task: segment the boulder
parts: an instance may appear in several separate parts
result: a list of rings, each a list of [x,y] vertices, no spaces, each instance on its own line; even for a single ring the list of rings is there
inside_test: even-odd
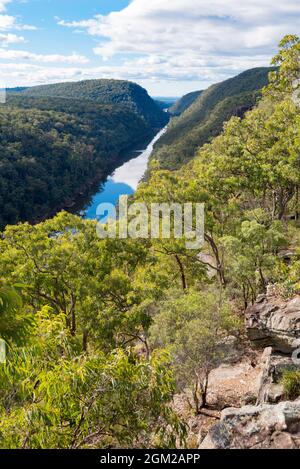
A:
[[[281,383],[281,379],[285,371],[296,371],[300,369],[299,364],[295,363],[292,357],[278,353],[273,351],[272,347],[269,347],[264,350],[261,360],[260,366],[261,370],[259,377],[257,404],[268,403],[277,403],[285,397],[284,387]]]
[[[199,447],[201,449],[295,449],[300,448],[300,401],[289,402],[287,401],[274,405],[264,404],[257,406],[246,406],[239,408],[229,408],[224,410],[221,414],[221,418],[219,422],[211,427],[207,435]]]
[[[265,294],[260,296],[255,304],[246,310],[246,327],[249,339],[254,346],[263,348],[271,346],[276,351],[288,354],[292,353],[294,349],[300,346],[300,296],[297,296],[291,300],[285,301],[279,298]]]
[[[223,364],[210,372],[208,382],[207,405],[211,408],[221,410],[227,407],[237,407],[249,403],[255,404],[258,393],[260,370],[259,366],[253,366],[249,360],[245,360],[236,364]]]
[[[213,256],[212,257],[209,253],[201,252],[197,255],[198,260],[206,267],[206,269],[207,277],[210,279],[214,278],[217,274],[216,262]]]

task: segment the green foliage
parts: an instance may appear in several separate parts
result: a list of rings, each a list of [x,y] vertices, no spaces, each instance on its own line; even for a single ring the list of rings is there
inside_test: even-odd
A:
[[[193,157],[197,149],[209,141],[214,137],[221,133],[224,123],[230,119],[233,115],[242,116],[255,105],[260,94],[260,90],[268,83],[268,75],[271,69],[269,68],[255,68],[247,71],[233,78],[212,86],[202,93],[178,118],[174,118],[169,126],[167,131],[162,137],[156,145],[152,158],[158,160],[162,168],[173,169],[179,168]]]
[[[294,101],[291,94],[282,93],[275,98],[269,94],[273,83],[263,91],[263,97],[257,107],[246,113],[244,117],[232,117],[225,126],[222,134],[211,142],[198,150],[194,159],[177,171],[162,170],[154,163],[151,168],[151,177],[138,191],[137,196],[146,200],[158,202],[163,201],[205,203],[205,244],[203,248],[203,255],[208,261],[198,258],[198,262],[214,272],[223,287],[229,287],[235,299],[243,300],[245,307],[256,298],[257,293],[265,291],[268,282],[277,282],[283,270],[282,262],[277,257],[279,250],[289,244],[286,220],[290,215],[299,213],[300,162],[299,139],[300,118],[299,107]],[[262,77],[266,77],[267,70],[259,70]],[[239,86],[243,86],[242,74],[239,79]],[[202,102],[205,96],[204,92],[198,100]],[[196,106],[197,101],[190,107],[189,112]],[[234,78],[231,89],[234,93]],[[254,79],[250,72],[249,79]],[[186,145],[184,139],[180,143]],[[172,151],[172,143],[168,148]]]
[[[162,111],[158,105],[150,97],[145,89],[134,83],[122,80],[114,80],[101,79],[97,80],[89,80],[77,82],[62,83],[32,87],[25,90],[21,93],[30,96],[68,98],[73,100],[82,99],[101,104],[115,104],[125,106],[129,109],[143,118],[149,127],[159,129],[165,125],[168,121],[168,115]]]
[[[142,140],[150,137],[153,131],[139,116],[124,107],[92,104],[88,102],[48,98],[32,98],[20,96],[9,96],[7,104],[0,107],[0,228],[21,221],[37,221],[50,215],[57,210],[72,204],[78,195],[87,188],[90,182],[104,179],[122,157],[123,152]]]
[[[279,51],[272,60],[272,64],[280,67],[270,75],[270,85],[265,89],[265,93],[276,100],[296,92],[299,87],[300,61],[300,45],[299,38],[295,35],[287,35],[279,42]]]
[[[86,344],[88,334],[91,339],[98,340],[98,346],[105,350],[127,341],[132,335],[138,338],[143,331],[143,324],[148,324],[147,307],[143,314],[143,305],[160,296],[160,278],[154,278],[149,267],[155,260],[147,246],[136,241],[102,240],[97,237],[96,224],[62,212],[55,218],[39,225],[31,226],[27,224],[8,227],[5,232],[4,239],[0,240],[0,259],[2,272],[11,284],[20,282],[28,286],[23,289],[23,295],[26,302],[31,305],[31,309],[38,309],[48,305],[54,308],[56,312],[65,314],[67,327],[73,335],[80,334]],[[141,280],[142,275],[148,280],[147,284]]]
[[[0,279],[0,339],[4,340],[9,344],[13,341],[21,344],[26,338],[33,325],[33,316],[23,311],[23,304],[21,294],[19,288],[8,286],[5,282]]]
[[[285,371],[281,379],[281,383],[283,384],[287,400],[288,399],[297,399],[300,395],[300,371],[294,371],[290,370],[292,371]]]
[[[256,220],[249,220],[242,222],[240,229],[236,237],[232,236],[226,236],[222,238],[221,242],[225,248],[225,252],[228,260],[226,268],[231,281],[231,287],[237,291],[242,291],[245,309],[250,302],[254,302],[259,292],[266,290],[267,284],[272,282],[276,279],[271,277],[275,275],[276,268],[280,262],[277,256],[278,250],[286,244],[286,239],[283,224],[277,221],[272,223],[271,227],[267,227]]]
[[[126,240],[97,238],[96,223],[62,212],[52,219],[33,226],[28,223],[7,227],[0,239],[0,261],[2,281],[0,285],[0,334],[9,344],[6,363],[0,366],[0,448],[69,448],[174,447],[177,441],[184,443],[185,427],[173,410],[172,399],[175,394],[192,387],[196,413],[205,405],[209,371],[227,357],[226,340],[229,335],[239,336],[241,324],[237,314],[271,284],[297,292],[299,287],[299,268],[300,110],[294,95],[294,82],[299,43],[296,37],[288,37],[281,43],[279,55],[273,62],[281,67],[278,74],[272,75],[270,85],[264,89],[259,105],[244,115],[232,117],[218,137],[198,150],[194,159],[176,171],[163,170],[154,162],[149,180],[140,185],[134,200],[147,202],[186,202],[205,203],[205,242],[200,252],[187,250],[184,239]],[[120,106],[84,104],[71,100],[79,85],[64,85],[38,89],[44,96],[19,95],[10,97],[10,107],[0,109],[5,132],[1,134],[4,162],[0,169],[4,197],[17,173],[19,184],[25,174],[28,187],[35,188],[35,181],[47,181],[34,173],[27,173],[29,161],[35,167],[38,158],[45,159],[50,191],[73,186],[88,166],[81,158],[81,151],[94,142],[91,152],[91,169],[94,156],[100,164],[111,147],[109,139],[103,148],[96,134],[104,127],[103,138],[120,116]],[[212,88],[195,101],[187,112],[198,109],[204,120],[218,107],[236,105],[237,93],[245,99],[245,92],[256,96],[256,85],[261,87],[267,71],[259,69]],[[9,194],[18,196],[16,207],[26,211],[26,201],[30,200],[32,210],[44,206],[46,198],[41,186],[34,195],[43,199],[29,199],[18,184]],[[73,150],[70,178],[55,186],[52,176],[63,161],[68,161],[70,146]],[[283,377],[288,396],[299,396],[299,375],[294,373]],[[293,257],[288,263],[279,255],[282,248],[293,250]],[[69,93],[69,99],[47,97],[47,93]],[[86,86],[87,97],[99,88],[90,82]],[[128,127],[124,143],[134,129]],[[137,128],[142,119],[135,115]],[[128,107],[121,107],[128,116]],[[207,98],[211,107],[204,106]]]
[[[175,295],[162,304],[155,318],[154,324],[150,329],[150,338],[154,348],[160,347],[168,348],[173,359],[173,366],[179,387],[182,391],[188,386],[193,386],[196,412],[205,404],[208,373],[225,358],[222,344],[225,337],[233,333],[237,333],[240,325],[238,318],[232,311],[230,304],[223,297],[223,292],[207,287],[205,292],[190,291],[185,295]]]
[[[36,222],[49,216],[61,209],[74,205],[76,198],[94,182],[104,180],[107,176],[124,157],[124,153],[134,146],[151,138],[156,130],[164,126],[168,120],[168,115],[160,109],[143,88],[130,82],[114,80],[93,80],[76,83],[65,83],[24,89],[17,93],[9,92],[6,104],[0,107],[0,230],[6,225],[24,221]]]
[[[1,413],[0,448],[35,448],[132,447],[175,446],[175,436],[184,437],[185,429],[169,406],[169,402],[174,392],[174,383],[167,365],[168,355],[155,353],[149,361],[143,360],[118,348],[109,354],[101,354],[79,355],[76,342],[68,333],[65,327],[63,315],[56,315],[48,308],[44,308],[36,317],[36,330],[28,344],[23,348],[13,348],[9,351],[7,363],[0,368],[0,394],[3,405]]]
[[[194,91],[196,92],[192,92],[185,95],[177,101],[168,109],[169,113],[173,116],[178,116],[180,115],[193,104],[196,99],[201,95],[202,91]]]

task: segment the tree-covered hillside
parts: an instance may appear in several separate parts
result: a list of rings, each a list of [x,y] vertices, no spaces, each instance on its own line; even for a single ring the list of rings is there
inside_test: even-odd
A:
[[[265,369],[273,374],[280,355],[265,367],[270,355],[264,355],[264,366],[260,369],[245,337],[244,318],[249,306],[273,292],[276,302],[264,312],[268,320],[283,301],[290,300],[290,309],[284,309],[284,317],[274,325],[282,342],[282,323],[291,324],[290,338],[296,348],[299,337],[298,312],[300,289],[300,228],[299,224],[300,158],[300,38],[286,35],[272,64],[280,68],[270,74],[270,83],[263,91],[258,105],[244,115],[231,117],[218,137],[198,150],[194,158],[177,170],[166,170],[154,165],[148,180],[140,185],[132,202],[144,202],[150,210],[154,203],[205,204],[204,244],[196,249],[187,249],[186,240],[171,228],[171,237],[146,238],[139,216],[137,224],[133,214],[139,215],[140,205],[132,207],[130,225],[142,239],[100,238],[96,221],[88,221],[64,212],[35,226],[26,223],[7,227],[0,237],[0,336],[7,344],[6,362],[0,364],[0,448],[37,449],[198,448],[210,425],[214,425],[219,441],[232,440],[231,421],[236,432],[243,427],[247,438],[255,432],[250,447],[265,447],[265,439],[277,438],[277,446],[296,447],[286,431],[284,412],[290,421],[292,436],[298,441],[299,408],[292,412],[291,402],[287,402],[274,425],[273,405],[278,399],[299,399],[300,376],[292,367],[284,390],[272,394],[272,403],[243,407],[247,422],[245,431],[243,415],[231,412],[236,383],[240,387],[248,371],[255,370],[268,387]],[[70,114],[11,108],[4,121],[13,142],[6,157],[13,162],[14,150],[30,147],[31,128],[40,146],[52,144],[56,151],[63,151],[65,142],[79,145],[71,130],[86,132],[86,121],[70,120]],[[217,368],[227,377],[237,353],[249,355],[249,362],[235,381],[228,379],[226,387],[231,403],[219,398],[219,392],[208,402],[209,373]],[[242,403],[256,401],[257,396],[245,388]],[[216,428],[221,409],[231,409]],[[257,414],[262,412],[261,427],[257,427]],[[22,122],[16,129],[10,124],[16,119]],[[187,440],[187,429],[197,431]],[[232,447],[242,447],[238,436]],[[282,256],[282,251],[290,253],[288,261]],[[251,316],[252,323],[259,323],[257,316]],[[26,164],[36,165],[34,156]],[[260,340],[265,343],[265,329]],[[15,177],[10,171],[8,181]],[[285,362],[290,367],[290,355]],[[22,172],[22,158],[18,160]]]
[[[7,104],[0,106],[0,227],[22,221],[35,221],[43,219],[61,208],[70,206],[79,194],[83,192],[91,183],[106,177],[109,172],[113,169],[125,152],[152,137],[157,129],[165,125],[169,116],[159,108],[143,88],[130,82],[109,80],[92,80],[86,82],[58,84],[31,88],[10,90],[7,96]]]
[[[237,76],[220,83],[213,85],[201,94],[187,110],[177,118],[173,119],[167,131],[162,137],[156,145],[156,149],[154,156],[164,168],[176,169],[193,157],[197,149],[217,135],[222,131],[223,125],[231,116],[236,115],[240,116],[255,105],[260,94],[260,90],[268,83],[268,75],[271,70],[270,68],[257,68],[248,70]]]
[[[79,100],[28,97],[19,95],[9,95],[7,104],[0,106],[0,227],[26,220],[33,221],[42,219],[71,204],[79,193],[85,189],[92,181],[104,179],[117,163],[124,151],[152,136],[153,131],[140,116],[126,107],[115,105],[101,105]]]
[[[77,82],[70,82],[38,86],[26,89],[22,92],[28,96],[54,97],[78,99],[83,99],[91,101],[95,103],[104,104],[115,104],[124,105],[141,116],[151,128],[160,129],[168,122],[168,117],[148,94],[146,90],[138,85],[129,81],[100,79],[98,80],[89,80]]]
[[[188,109],[200,95],[201,95],[202,91],[194,91],[196,92],[192,92],[185,95],[176,102],[168,109],[169,113],[173,116],[178,116]]]

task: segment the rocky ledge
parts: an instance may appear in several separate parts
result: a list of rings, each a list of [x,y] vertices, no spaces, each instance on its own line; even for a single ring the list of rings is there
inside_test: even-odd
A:
[[[283,385],[283,379],[286,372],[300,371],[299,357],[300,341],[300,295],[288,300],[280,298],[269,288],[267,293],[259,296],[256,303],[246,311],[246,328],[250,346],[243,357],[234,363],[223,364],[211,372],[209,377],[208,396],[207,402],[212,407],[222,411],[218,422],[206,429],[205,434],[200,431],[199,438],[200,449],[300,449],[300,395],[297,399],[288,401],[286,391]],[[251,348],[256,355],[251,358]]]
[[[246,313],[246,327],[249,338],[253,346],[262,348],[271,346],[275,350],[286,354],[291,353],[296,348],[300,346],[300,295],[290,300],[286,301],[269,294],[265,294],[260,296],[255,304],[248,309]]]
[[[300,401],[288,402],[282,402],[276,405],[264,404],[257,406],[246,406],[239,408],[227,408],[222,412],[220,422],[212,426],[204,440],[200,445],[200,449],[296,449],[300,448]]]

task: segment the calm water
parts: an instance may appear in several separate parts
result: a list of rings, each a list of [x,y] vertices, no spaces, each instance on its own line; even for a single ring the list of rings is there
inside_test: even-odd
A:
[[[96,213],[98,205],[102,203],[111,203],[116,205],[121,195],[132,195],[136,190],[138,185],[146,171],[149,159],[153,149],[153,147],[156,142],[162,135],[166,129],[163,129],[155,136],[146,149],[136,152],[138,156],[130,160],[115,170],[113,174],[107,178],[106,182],[105,182],[92,198],[89,204],[81,213],[85,219],[96,219]]]

